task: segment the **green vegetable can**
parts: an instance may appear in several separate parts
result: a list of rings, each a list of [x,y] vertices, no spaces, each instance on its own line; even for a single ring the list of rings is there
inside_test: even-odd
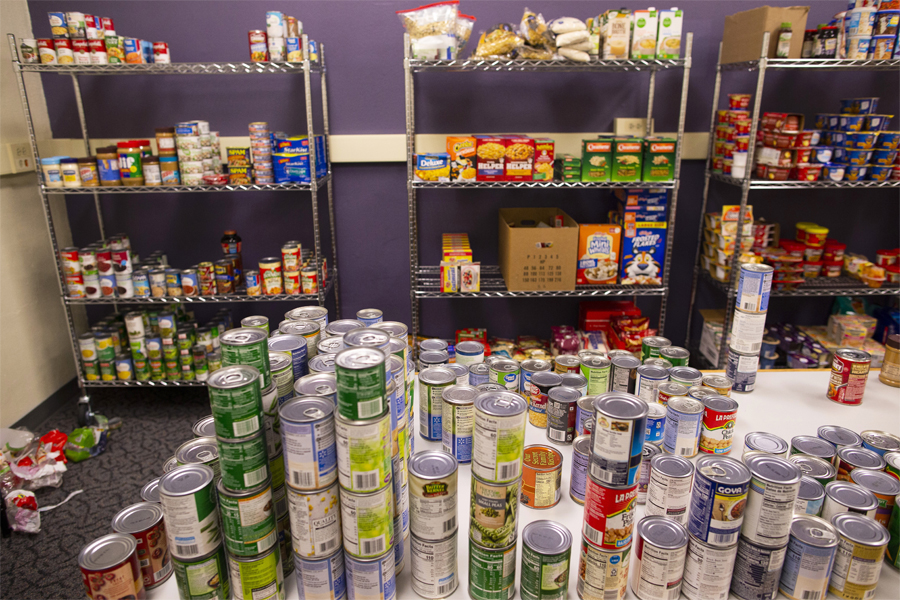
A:
[[[277,543],[276,519],[272,491],[268,481],[254,489],[241,492],[234,492],[226,489],[220,480],[217,488],[225,545],[230,553],[239,556],[253,556],[264,552]]]
[[[338,353],[334,361],[336,382],[337,405],[338,413],[350,420],[360,420],[377,418],[388,410],[387,383],[385,371],[386,355],[379,348],[356,347],[343,349]]]
[[[511,600],[515,592],[515,564],[516,549],[515,542],[503,548],[487,548],[469,538],[469,596],[474,600]]]
[[[260,373],[256,368],[246,365],[239,365],[217,370],[211,374],[207,383],[212,414],[214,418],[216,435],[227,439],[240,438],[253,434],[262,429],[262,395],[260,385]]]
[[[219,437],[217,439],[222,482],[226,489],[234,491],[245,491],[255,488],[270,478],[268,456],[264,432],[260,431],[254,435],[234,440],[230,440]]]
[[[475,398],[475,416],[473,432],[473,450],[472,473],[486,481],[499,482],[507,482],[515,480],[521,476],[524,447],[526,412],[527,406],[524,399],[516,393],[506,391],[484,392]]]
[[[469,534],[472,541],[481,546],[494,549],[502,548],[515,544],[517,536],[517,521],[519,494],[521,479],[506,483],[490,483],[472,474],[471,481],[470,524]]]
[[[226,559],[223,546],[219,545],[217,549],[210,554],[201,558],[191,559],[172,558],[174,567],[175,578],[180,600],[227,600],[231,598],[230,579],[226,564]]]
[[[354,492],[371,492],[379,489],[390,482],[392,471],[391,451],[392,447],[392,436],[389,412],[385,411],[380,418],[368,421],[348,420],[338,412],[334,418],[337,452],[337,464],[340,485],[346,490]]]
[[[521,570],[520,593],[522,600],[564,600],[567,596],[572,538],[571,533],[559,523],[547,520],[540,520],[528,524],[523,530],[522,538],[523,544]]]
[[[394,537],[393,517],[394,509],[392,485],[390,481],[382,488],[370,493],[355,493],[340,487],[341,519],[344,551],[351,556],[358,558],[372,558],[382,555],[393,547]]]
[[[233,592],[235,600],[285,600],[283,568],[279,546],[275,544],[270,550],[263,554],[251,557],[240,557],[228,554],[227,559],[233,587]]]
[[[253,328],[236,328],[225,332],[220,336],[220,340],[223,366],[242,365],[249,365],[255,367],[261,374],[261,388],[269,387],[271,377],[269,359],[268,338],[264,330]]]
[[[221,546],[221,534],[219,523],[213,469],[204,465],[192,464],[177,467],[166,473],[160,478],[158,489],[165,518],[168,547],[173,556],[182,559],[192,559],[207,556]]]

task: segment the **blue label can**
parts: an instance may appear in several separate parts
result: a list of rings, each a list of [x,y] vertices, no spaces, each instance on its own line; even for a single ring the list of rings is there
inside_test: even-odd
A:
[[[141,40],[133,38],[124,38],[124,44],[125,62],[131,63],[144,62],[144,56],[141,44]]]
[[[292,360],[293,373],[295,381],[308,374],[308,355],[307,340],[301,335],[283,334],[270,337],[267,343],[269,350],[290,353]]]
[[[300,599],[342,600],[346,593],[346,586],[344,554],[342,549],[338,549],[334,554],[325,558],[314,560],[294,554],[294,565],[297,572],[296,580]]]
[[[398,542],[394,544],[395,576],[401,572],[405,563],[405,545],[402,540],[402,537]],[[394,527],[395,531],[401,531],[402,525],[402,517],[398,516],[394,518]]]
[[[135,297],[149,297],[151,294],[148,275],[146,271],[140,269],[133,272],[132,279],[133,288]]]
[[[663,436],[663,449],[666,453],[687,458],[695,456],[699,449],[699,441],[704,412],[704,405],[701,401],[687,397],[671,398],[667,404],[666,424]]]
[[[826,597],[830,574],[835,560],[839,541],[839,534],[830,523],[818,517],[806,515],[796,515],[792,522],[790,536],[780,578],[779,589],[786,597],[796,600]]]
[[[370,559],[361,559],[355,558],[348,554],[345,557],[345,565],[347,577],[347,588],[349,600],[367,600],[371,599],[384,600],[394,600],[396,596],[395,567],[395,552],[392,548],[386,554]]]
[[[717,456],[705,456],[697,460],[687,525],[690,534],[702,542],[717,547],[732,547],[738,540],[743,522],[751,476],[749,469],[741,462],[729,457]]]
[[[590,437],[583,435],[575,438],[573,445],[572,466],[570,480],[570,497],[578,504],[584,504],[586,491],[587,475],[590,458]]]
[[[443,451],[455,457],[460,464],[470,463],[472,459],[474,418],[474,399],[479,393],[476,387],[469,385],[454,385],[445,389],[442,394],[442,445]]]
[[[333,414],[335,405],[328,398],[306,397],[289,401],[279,407],[278,412],[281,424],[282,443],[286,475],[291,486],[299,490],[309,490],[322,488],[332,484],[337,478],[337,454]]]
[[[489,374],[490,370],[488,365],[484,363],[477,363],[468,366],[469,374],[469,385],[476,386],[487,383],[489,383]]]
[[[666,421],[666,408],[659,404],[650,404],[647,420],[646,435],[645,441],[654,444],[658,445],[662,443],[663,439]]]
[[[741,265],[737,292],[736,307],[745,312],[758,313],[766,313],[768,306],[774,271],[773,266],[761,264],[750,263]]]

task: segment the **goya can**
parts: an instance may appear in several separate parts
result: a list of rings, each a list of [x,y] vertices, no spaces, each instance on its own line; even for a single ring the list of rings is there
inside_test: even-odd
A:
[[[653,457],[661,454],[661,450],[658,445],[650,443],[645,443],[642,452],[642,460],[638,487],[637,504],[646,504],[651,472],[651,461]]]
[[[663,441],[667,410],[666,407],[660,404],[649,404],[648,409],[645,443],[661,445]]]
[[[818,437],[801,435],[793,437],[790,441],[790,455],[805,455],[818,458],[829,462],[833,462],[836,456],[836,449],[832,444]]]
[[[749,541],[768,547],[783,547],[788,541],[794,505],[800,488],[801,471],[798,467],[782,458],[766,454],[747,456],[744,462],[751,473],[751,479],[749,493],[741,531],[741,535]]]
[[[658,389],[661,383],[668,382],[669,376],[668,371],[661,367],[644,364],[637,368],[635,391],[635,395],[649,404],[657,403]]]
[[[804,475],[816,480],[824,486],[836,479],[836,469],[832,463],[822,459],[811,456],[800,454],[795,454],[788,457],[788,461],[798,466]]]
[[[851,348],[838,348],[833,354],[832,369],[826,395],[831,400],[841,404],[852,405],[861,405],[871,362],[871,355],[867,352]]]
[[[211,468],[218,479],[221,475],[221,470],[219,458],[219,452],[216,438],[212,437],[205,437],[203,438],[194,438],[182,444],[176,451],[175,459],[177,465],[202,464]]]
[[[640,600],[667,600],[679,597],[688,543],[688,533],[682,524],[660,516],[647,516],[637,524],[635,538],[633,560],[629,578],[632,591]]]
[[[832,569],[836,555],[838,543],[838,534],[832,525],[823,519],[810,515],[798,515],[792,520],[790,537],[780,578],[779,591],[792,600],[807,600],[815,598],[824,599],[827,594],[829,575]]]
[[[611,363],[609,359],[601,356],[589,356],[581,359],[580,369],[582,374],[587,380],[587,395],[596,395],[608,392],[611,367]]]
[[[332,555],[341,546],[342,536],[341,513],[338,486],[336,482],[324,489],[308,491],[299,491],[288,486],[287,491],[288,510],[290,515],[291,536],[293,553],[304,559],[312,558],[318,559]]]
[[[520,594],[523,600],[563,600],[567,595],[572,541],[572,535],[567,528],[553,521],[542,520],[533,522],[525,526],[522,535],[522,555],[520,588]]]
[[[88,598],[96,600],[103,598],[131,598],[142,600],[147,596],[137,554],[137,540],[130,535],[119,533],[112,533],[97,539],[84,546],[78,555],[78,562],[86,592]]]
[[[379,348],[356,347],[345,349],[338,353],[335,359],[335,373],[337,388],[337,407],[340,414],[350,420],[360,420],[376,418],[385,413],[388,408],[386,393],[387,382],[385,370],[386,356]]]
[[[254,435],[239,439],[227,440],[221,437],[217,438],[222,481],[227,489],[234,491],[242,491],[252,489],[269,478],[268,455],[264,432],[259,432]]]
[[[389,483],[392,471],[391,456],[391,441],[390,416],[385,412],[381,418],[365,421],[354,421],[345,419],[339,412],[335,417],[338,474],[341,486],[352,492],[370,492],[378,489]]]
[[[815,479],[804,475],[801,479],[797,497],[795,501],[793,511],[795,515],[813,515],[818,516],[821,512],[824,503],[825,495],[825,490],[823,485]]]
[[[310,558],[294,554],[293,559],[294,567],[297,573],[296,579],[299,598],[311,600],[341,600],[346,597],[346,579],[344,553],[340,549],[330,555],[322,558]]]
[[[538,372],[546,372],[551,371],[552,366],[550,362],[542,359],[529,359],[521,362],[520,369],[519,386],[518,391],[522,396],[527,398],[530,392],[530,387],[532,376]]]
[[[173,571],[165,530],[162,506],[157,502],[142,502],[128,507],[118,512],[112,520],[112,528],[116,533],[127,534],[135,538],[137,545],[136,553],[139,561],[145,589],[153,589],[168,580]]]
[[[532,375],[528,390],[528,421],[533,425],[537,427],[546,428],[547,424],[547,404],[551,390],[561,385],[562,381],[562,377],[557,373],[548,371],[541,371]]]
[[[543,509],[550,508],[559,503],[561,496],[563,458],[560,452],[550,446],[538,445],[533,445],[525,448],[523,462],[523,471],[521,484],[520,497],[522,505],[530,508]]]
[[[446,539],[457,532],[458,464],[454,457],[444,452],[436,451],[425,451],[417,454],[409,460],[409,487],[410,529],[420,540],[433,541]]]
[[[221,533],[219,523],[213,470],[205,465],[186,465],[177,467],[160,478],[159,488],[161,503],[165,517],[166,529],[169,551],[176,557],[184,559],[197,558],[211,554],[221,545]]]
[[[261,430],[262,422],[261,376],[259,370],[249,365],[238,365],[220,369],[211,374],[207,383],[217,436],[228,438],[244,437]]]
[[[659,357],[670,362],[672,366],[687,366],[689,362],[690,352],[685,348],[674,346],[667,346],[659,349]]]
[[[506,482],[518,479],[522,471],[521,466],[524,448],[525,428],[525,401],[517,394],[509,392],[487,392],[478,395],[475,400],[475,422],[473,432],[473,462],[472,473],[487,481],[498,482]]]
[[[835,515],[831,521],[839,536],[838,549],[827,590],[842,600],[862,600],[874,597],[881,570],[873,566],[882,562],[889,539],[888,532],[884,527],[872,520],[855,514],[847,514]]]
[[[345,554],[345,570],[347,581],[348,600],[393,600],[396,596],[395,556],[393,551],[389,551],[379,557],[368,559],[361,559]]]
[[[605,485],[618,486],[631,486],[636,484],[639,478],[642,452],[646,433],[647,404],[633,395],[621,392],[610,392],[596,397],[594,402],[595,418],[592,436],[593,441],[590,468],[590,474]]]
[[[578,504],[584,504],[585,500],[587,476],[590,458],[590,437],[586,435],[581,435],[574,440],[573,445],[572,465],[570,476],[570,489],[569,496]]]
[[[592,396],[583,396],[576,402],[576,435],[589,435],[593,429],[594,419],[594,408],[593,403],[596,397]]]
[[[887,453],[900,451],[900,436],[883,431],[875,430],[867,430],[860,433],[863,447],[885,457]]]
[[[458,588],[457,563],[457,542],[458,536],[455,531],[450,537],[439,541],[423,540],[412,534],[410,538],[411,587],[419,596],[429,599],[435,599],[447,597]]]
[[[624,600],[627,590],[629,568],[632,546],[628,546],[617,550],[603,550],[593,545],[582,536],[580,547],[580,556],[578,576],[576,586],[577,596],[583,600]]]
[[[878,501],[878,507],[874,518],[886,528],[888,527],[896,497],[900,492],[900,481],[884,472],[861,468],[853,470],[850,474],[850,480],[856,484],[871,492]]]
[[[817,437],[825,440],[834,445],[837,451],[846,446],[862,446],[863,440],[857,433],[849,429],[839,426],[827,425],[825,426],[820,426],[817,431]],[[836,456],[833,462],[837,462]]]
[[[754,263],[741,264],[738,284],[736,302],[735,306],[741,310],[750,313],[766,313],[768,306],[774,271],[773,267],[769,265]]]
[[[589,474],[586,490],[583,534],[593,545],[606,550],[615,550],[628,546],[632,540],[637,494],[637,484],[625,487],[607,487]]]
[[[736,557],[731,580],[731,593],[743,600],[773,600],[777,596],[779,583],[786,552],[786,546],[772,547],[757,544],[742,536],[738,543]]]
[[[825,489],[825,499],[820,516],[829,521],[837,514],[843,512],[852,512],[874,519],[878,508],[878,499],[868,490],[854,483],[843,481],[837,481],[826,484]]]
[[[851,481],[850,475],[852,471],[857,468],[869,469],[879,471],[883,470],[886,465],[883,457],[872,451],[862,447],[846,447],[838,450],[836,459],[837,479],[840,480]]]
[[[451,370],[445,367],[429,367],[419,373],[419,381],[421,393],[419,422],[420,426],[420,435],[426,439],[435,441],[441,440],[443,435],[442,426],[442,395],[445,389],[455,384],[457,379],[456,374]]]
[[[704,404],[700,401],[687,397],[681,397],[670,400],[667,405],[666,424],[662,447],[665,452],[684,457],[692,457],[697,454],[704,413]]]
[[[730,578],[722,575],[732,573],[738,545],[736,543],[728,547],[716,547],[702,542],[690,534],[685,561],[681,593],[691,600],[728,600],[730,591]]]
[[[504,548],[515,544],[517,537],[517,524],[520,483],[518,479],[508,483],[493,483],[482,480],[476,475],[472,475],[471,481],[470,524],[469,537],[479,545],[489,548]]]
[[[552,442],[563,444],[568,444],[572,442],[577,434],[576,429],[576,403],[582,397],[578,390],[569,387],[559,386],[550,390],[548,395],[546,413],[547,417],[546,436]]]
[[[444,452],[453,456],[459,463],[467,464],[472,462],[472,454],[474,419],[474,400],[479,392],[474,386],[457,384],[444,388],[442,392],[442,413],[441,418],[442,438],[442,448]]]
[[[783,458],[787,457],[789,446],[785,440],[773,434],[765,432],[752,432],[745,435],[743,454],[744,455],[751,451],[757,451]]]
[[[730,397],[715,395],[703,400],[704,410],[699,441],[699,451],[711,454],[728,454],[732,448],[738,403]]]
[[[254,556],[264,552],[276,544],[277,538],[275,510],[271,486],[268,481],[254,489],[238,492],[226,489],[220,480],[217,488],[225,545],[229,553],[238,556]]]
[[[232,585],[232,590],[236,600],[285,600],[283,568],[279,547],[275,545],[265,553],[250,557],[241,557],[227,554],[227,559]]]
[[[706,544],[718,547],[732,546],[737,542],[743,523],[751,477],[749,469],[742,463],[732,458],[721,456],[707,456],[697,459],[688,520],[688,530],[691,535]]]
[[[227,331],[219,336],[222,354],[223,366],[240,365],[249,365],[255,367],[260,373],[261,377],[260,386],[264,388],[270,385],[270,371],[268,359],[268,353],[267,336],[263,330],[251,328],[238,328]]]
[[[641,339],[641,360],[653,357],[660,357],[660,348],[671,346],[671,341],[665,337],[659,336],[646,336]]]
[[[369,493],[359,493],[340,488],[341,521],[342,525],[344,551],[355,558],[374,558],[380,556],[392,548],[395,537],[393,522],[394,509],[393,490],[389,480],[384,487]]]
[[[326,398],[308,397],[290,400],[279,408],[283,451],[286,471],[291,487],[300,490],[318,489],[330,486],[337,478],[337,451],[335,435],[334,404]]]
[[[469,579],[468,594],[474,600],[512,600],[515,593],[516,553],[516,547],[514,543],[502,548],[486,547],[477,543],[469,537]]]
[[[694,464],[681,457],[659,454],[650,459],[650,476],[647,493],[645,515],[656,515],[665,517],[686,525],[688,515],[694,471]]]
[[[223,545],[219,545],[217,549],[207,556],[192,559],[172,558],[179,597],[183,600],[229,600],[231,596],[231,583]]]
[[[641,361],[632,355],[625,356],[616,356],[611,358],[611,364],[609,380],[609,392],[623,392],[633,394],[635,393],[636,384],[637,368],[641,366]]]

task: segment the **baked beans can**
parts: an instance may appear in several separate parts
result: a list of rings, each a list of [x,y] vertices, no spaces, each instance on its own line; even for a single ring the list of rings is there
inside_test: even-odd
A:
[[[853,470],[850,474],[850,481],[871,492],[879,502],[874,519],[886,527],[887,529],[895,502],[895,498],[900,492],[900,480],[882,471],[859,468]]]
[[[327,398],[308,397],[306,398],[295,398],[281,405],[278,411],[279,416],[285,465],[290,484],[294,488],[300,490],[318,489],[330,486],[337,478],[337,450],[335,439],[334,404]]]
[[[767,432],[752,432],[745,435],[743,454],[746,454],[751,451],[757,451],[776,456],[780,458],[786,458],[788,454],[789,446],[787,442],[778,436]]]
[[[688,542],[688,533],[682,524],[660,516],[647,516],[637,524],[632,565],[629,576],[632,592],[641,600],[666,600],[679,597]]]
[[[900,436],[883,431],[875,430],[867,430],[860,433],[863,447],[876,453],[884,457],[887,453],[900,451]]]
[[[422,541],[434,541],[443,540],[455,535],[458,528],[457,520],[458,492],[458,464],[455,458],[442,451],[425,451],[417,454],[409,460],[409,478],[410,530],[412,534]]]
[[[549,441],[563,444],[570,444],[576,435],[576,404],[582,395],[575,389],[561,386],[557,386],[549,391],[546,412],[547,416],[546,435]]]
[[[596,395],[608,392],[610,384],[611,361],[607,358],[600,356],[588,356],[581,359],[580,364],[581,373],[587,380],[587,395]]]
[[[835,480],[837,471],[832,463],[823,459],[802,454],[794,454],[788,457],[788,461],[798,466],[804,475],[816,480],[824,486]]]
[[[851,348],[841,348],[834,351],[833,356],[832,369],[826,395],[831,400],[841,404],[857,406],[861,404],[869,371],[872,356],[867,352]]]
[[[650,480],[651,468],[651,460],[656,456],[661,454],[660,446],[650,443],[645,443],[643,448],[640,478],[638,484],[637,504],[646,504]]]
[[[97,539],[84,546],[77,557],[87,597],[96,600],[103,598],[132,598],[143,600],[147,596],[137,551],[138,543],[134,536],[122,533],[112,533]]]
[[[497,549],[514,545],[517,538],[517,521],[521,479],[506,483],[494,483],[483,480],[474,474],[471,479],[470,525],[469,534],[472,541],[484,547]]]
[[[386,412],[379,418],[368,420],[349,420],[338,412],[334,418],[335,424],[338,472],[341,486],[352,492],[373,492],[390,483],[392,473],[391,452],[392,435],[389,416]]]
[[[165,515],[166,531],[169,551],[177,558],[198,558],[210,554],[220,546],[221,540],[213,470],[205,465],[185,465],[177,467],[163,475],[160,479],[159,487],[161,504]]]
[[[342,535],[341,512],[337,482],[323,489],[300,491],[287,486],[287,499],[290,522],[291,547],[296,555],[305,559],[309,558],[318,559],[329,556],[341,547]]]
[[[703,400],[704,409],[699,442],[699,451],[711,454],[728,454],[732,448],[738,403],[730,397],[715,395]]]
[[[454,592],[458,587],[457,560],[457,544],[458,536],[455,531],[450,537],[437,541],[419,539],[414,533],[410,535],[410,554],[412,589],[421,597],[431,599],[445,598]]]
[[[243,491],[254,489],[269,477],[268,462],[268,450],[264,431],[260,431],[252,435],[243,438],[233,439],[217,438],[222,481],[227,489],[233,491]]]
[[[144,587],[150,589],[159,586],[171,576],[173,568],[166,538],[162,507],[159,503],[146,501],[128,507],[118,512],[112,520],[112,528],[114,532],[133,536],[137,542],[137,556],[140,564]]]
[[[522,535],[522,551],[520,593],[522,600],[549,600],[566,598],[567,594],[572,541],[572,536],[568,529],[560,524],[549,520],[543,520],[530,523],[524,527]]]
[[[444,452],[449,454],[462,464],[471,463],[472,459],[474,416],[474,399],[480,393],[474,386],[457,384],[444,388],[441,395],[442,405],[441,425],[442,429],[442,448]],[[404,408],[401,402],[401,409]]]
[[[648,411],[645,441],[657,445],[662,444],[664,435],[667,410],[665,406],[658,404],[649,404]]]
[[[535,373],[540,372],[551,371],[552,366],[550,362],[542,359],[529,359],[522,362],[520,366],[519,389],[520,394],[527,398],[530,394],[531,382],[532,377]]]
[[[420,435],[426,439],[435,441],[442,440],[443,430],[442,414],[443,406],[442,397],[444,390],[456,384],[457,376],[453,371],[443,366],[439,367],[427,367],[419,373],[419,389],[421,389],[419,422],[420,428]]]
[[[632,546],[627,546],[617,550],[603,550],[593,545],[582,536],[580,548],[580,556],[578,576],[576,587],[578,597],[583,600],[624,600],[627,590],[629,568]]]
[[[517,394],[509,392],[485,392],[475,397],[475,420],[473,432],[473,460],[472,473],[486,481],[497,482],[507,482],[519,479],[524,449],[525,427],[525,401]]]
[[[668,372],[665,368],[645,364],[637,367],[635,390],[635,394],[644,401],[649,404],[657,403],[658,389],[661,383],[668,382],[669,376]]]
[[[736,307],[748,313],[766,313],[768,306],[774,271],[773,267],[769,265],[753,263],[741,264],[737,292]]]
[[[469,579],[468,594],[474,600],[512,600],[515,593],[515,569],[516,547],[514,543],[502,548],[486,547],[469,538]]]
[[[353,598],[377,600],[393,600],[396,596],[396,572],[394,551],[389,551],[381,556],[368,559],[360,559],[345,553],[345,569],[347,581],[348,598]]]
[[[670,362],[672,366],[687,366],[689,362],[690,352],[685,348],[674,346],[667,346],[659,349],[659,357]]]
[[[835,446],[837,451],[846,446],[862,446],[863,441],[860,435],[853,431],[844,427],[831,425],[825,425],[818,428],[817,433],[817,437],[821,438]],[[833,461],[837,463],[837,455]]]
[[[610,376],[610,383],[609,388],[610,392],[625,392],[634,395],[636,387],[637,368],[641,366],[641,361],[632,355],[629,356],[616,356],[611,359]]]
[[[801,478],[800,486],[796,500],[794,504],[794,514],[818,516],[821,512],[824,503],[825,495],[825,490],[823,485],[818,481],[803,474]]]
[[[264,552],[277,543],[276,518],[271,486],[268,480],[261,485],[253,489],[237,492],[226,489],[220,479],[217,488],[221,519],[226,548],[230,554],[238,556],[254,556]]]
[[[793,510],[800,489],[801,471],[797,466],[780,457],[764,454],[745,457],[745,463],[751,473],[751,480],[741,533],[742,537],[751,542],[771,548],[784,546],[788,541]]]
[[[756,313],[744,312],[739,308],[735,308],[729,344],[730,349],[743,353],[754,354],[760,351],[762,339],[765,332],[765,327],[766,313]]]
[[[592,435],[592,453],[590,467],[590,474],[606,485],[617,486],[631,486],[636,484],[639,478],[642,451],[646,434],[647,404],[633,395],[620,392],[610,392],[596,397],[594,402],[595,418]]]
[[[282,560],[279,547],[276,545],[266,552],[262,554],[250,557],[242,557],[231,554],[226,554],[232,585],[232,591],[236,600],[252,600],[256,598],[284,599],[284,580]],[[264,594],[259,594],[262,589]]]
[[[704,407],[703,403],[691,397],[672,398],[667,404],[666,423],[662,448],[667,453],[685,457],[694,457],[698,451],[700,434],[702,426]]]
[[[596,398],[593,396],[583,396],[576,402],[576,435],[589,435],[593,429],[593,425],[595,420],[593,403]]]
[[[179,597],[186,600],[226,600],[231,598],[231,584],[223,544],[210,554],[201,558],[184,559],[173,556],[172,560]]]
[[[689,535],[681,593],[691,600],[725,600],[729,599],[730,575],[733,570],[738,544],[727,547],[720,547],[712,546],[701,541],[692,535]]]
[[[599,548],[610,550],[620,549],[630,545],[632,540],[637,492],[637,483],[624,487],[607,487],[589,473],[586,490],[583,532],[586,539]]]
[[[801,435],[793,437],[790,442],[790,455],[804,455],[818,458],[830,462],[834,461],[836,454],[836,449],[832,444],[818,437]]]
[[[551,390],[561,385],[562,381],[562,377],[558,373],[547,371],[534,372],[530,379],[527,398],[528,402],[528,420],[532,425],[543,428],[547,427],[547,404],[549,400],[549,394]]]
[[[836,556],[838,544],[838,534],[832,525],[823,519],[810,515],[796,515],[792,521],[790,537],[779,582],[779,591],[792,600],[807,600],[815,598],[823,599],[826,597],[829,578]]]
[[[874,597],[881,570],[874,565],[881,565],[889,539],[888,532],[884,527],[870,519],[854,514],[847,513],[834,516],[831,521],[839,536],[838,549],[829,581],[828,591],[843,600],[860,600]]]
[[[757,544],[742,536],[739,541],[731,581],[731,591],[734,595],[743,600],[773,600],[777,596],[779,583],[786,552],[788,546],[770,547]]]
[[[343,551],[339,549],[335,552],[322,558],[310,558],[293,553],[293,565],[297,572],[296,581],[300,598],[323,600],[342,600],[346,594],[346,577]]]
[[[870,469],[878,471],[884,470],[886,464],[883,457],[874,452],[863,447],[846,447],[838,449],[836,458],[837,478],[839,480],[851,481],[851,472],[857,468]]]
[[[665,407],[672,398],[685,397],[688,395],[688,387],[682,384],[669,381],[660,384],[657,389],[657,398],[656,402]]]
[[[570,497],[578,504],[584,504],[585,499],[587,476],[590,459],[590,437],[586,435],[581,435],[576,437],[573,443],[573,447],[572,464],[570,476]]]
[[[699,386],[702,384],[703,374],[698,370],[692,367],[686,366],[673,366],[669,371],[670,382],[680,384],[689,389],[695,386]]]
[[[874,520],[877,512],[879,502],[873,493],[855,483],[843,481],[837,481],[826,484],[825,489],[825,499],[820,516],[829,521],[838,513],[851,512],[865,516]]]
[[[684,458],[662,454],[651,457],[650,464],[650,476],[647,492],[645,514],[663,516],[685,525],[687,521],[694,470],[693,464]]]
[[[721,456],[705,456],[697,460],[688,521],[688,531],[701,542],[721,548],[731,546],[737,542],[743,523],[751,477],[749,469],[742,463],[732,458]]]
[[[355,558],[375,558],[392,549],[395,538],[395,532],[393,526],[394,505],[392,484],[390,479],[383,488],[366,493],[351,492],[340,486],[340,501],[344,551]]]
[[[538,445],[534,445],[524,448],[523,470],[520,494],[522,505],[530,508],[543,509],[550,508],[559,503],[561,496],[563,458],[560,452],[550,446]]]
[[[576,373],[580,372],[580,359],[575,355],[559,355],[554,358],[554,372],[561,374],[566,373]]]

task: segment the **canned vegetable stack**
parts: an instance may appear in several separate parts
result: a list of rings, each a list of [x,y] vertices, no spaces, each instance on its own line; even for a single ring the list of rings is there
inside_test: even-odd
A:
[[[750,392],[754,390],[762,345],[762,339],[765,333],[765,322],[774,272],[773,266],[754,263],[741,264],[735,307],[725,371],[728,378],[732,379],[734,392]]]

